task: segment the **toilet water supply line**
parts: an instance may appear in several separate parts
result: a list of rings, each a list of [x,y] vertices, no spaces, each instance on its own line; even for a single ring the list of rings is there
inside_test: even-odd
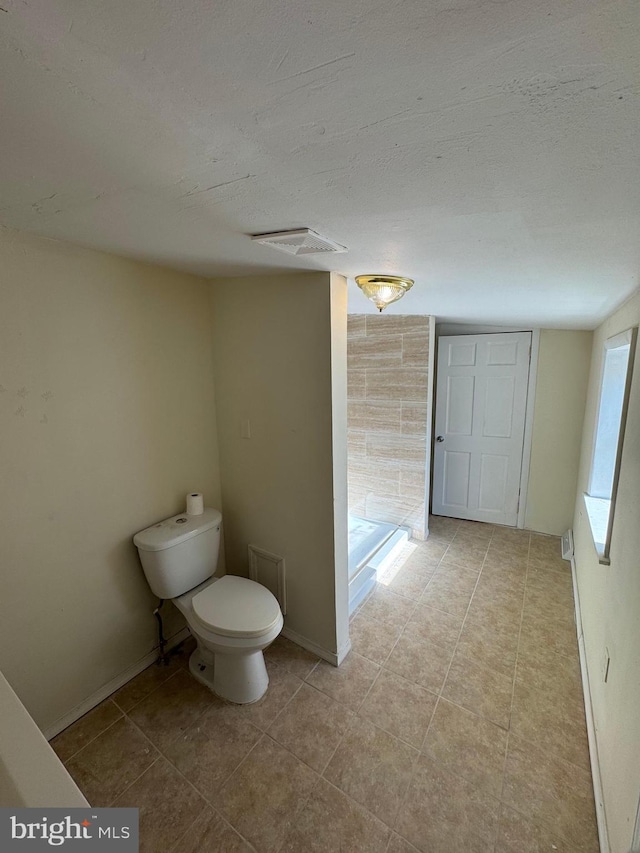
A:
[[[168,656],[165,652],[166,642],[163,632],[163,624],[160,610],[164,603],[164,599],[159,599],[158,607],[153,612],[153,613],[157,620],[158,624],[158,635],[160,655],[157,663],[166,666],[170,663],[169,662]]]

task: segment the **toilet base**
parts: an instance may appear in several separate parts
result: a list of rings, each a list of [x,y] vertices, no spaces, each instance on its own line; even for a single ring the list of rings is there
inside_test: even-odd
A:
[[[250,704],[258,701],[265,695],[269,681],[262,651],[260,650],[247,654],[227,654],[215,653],[214,664],[206,662],[199,648],[195,648],[189,659],[189,670],[194,677],[221,698],[236,704]]]

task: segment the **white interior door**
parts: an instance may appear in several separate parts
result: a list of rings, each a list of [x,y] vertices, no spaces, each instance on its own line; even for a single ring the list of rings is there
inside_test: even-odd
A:
[[[434,514],[514,526],[517,521],[531,343],[531,332],[439,337],[438,353],[432,510]]]

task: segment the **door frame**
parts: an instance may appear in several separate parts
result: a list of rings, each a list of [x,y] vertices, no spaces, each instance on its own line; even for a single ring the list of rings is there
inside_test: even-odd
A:
[[[516,529],[523,529],[525,525],[526,507],[530,468],[537,376],[540,335],[540,328],[516,326],[501,326],[436,322],[435,349],[437,354],[437,340],[442,335],[456,335],[460,336],[469,335],[521,332],[531,333],[531,345],[523,443],[523,450],[520,480],[520,495],[516,526]],[[436,403],[435,394],[436,384],[434,381],[432,395],[432,426],[435,419]],[[433,456],[434,448],[432,439],[431,444],[431,473],[433,470]],[[435,368],[436,375],[438,367],[436,355]],[[431,495],[433,487],[431,476]]]

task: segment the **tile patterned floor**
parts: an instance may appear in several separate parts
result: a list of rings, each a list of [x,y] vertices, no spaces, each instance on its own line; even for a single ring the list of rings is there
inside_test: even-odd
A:
[[[485,525],[434,517],[428,542],[412,542],[351,620],[353,650],[338,670],[281,637],[266,653],[271,682],[267,696],[256,705],[240,707],[221,702],[188,674],[186,652],[173,658],[168,668],[152,666],[52,741],[53,746],[93,806],[139,806],[143,851],[193,853],[303,853],[343,851],[350,853],[542,853],[548,851],[597,853],[598,847],[568,562],[560,560],[558,539]]]

